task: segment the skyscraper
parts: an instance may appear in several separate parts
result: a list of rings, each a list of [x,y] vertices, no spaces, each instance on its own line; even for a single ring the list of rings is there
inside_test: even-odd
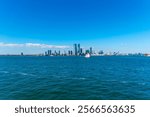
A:
[[[100,49],[99,54],[104,54],[103,50],[101,50]]]
[[[51,54],[51,50],[48,50],[48,56],[52,55]]]
[[[24,55],[22,51],[21,54],[22,57]]]
[[[46,57],[48,55],[46,51],[45,54]]]
[[[73,51],[71,49],[70,54],[73,55]]]
[[[74,44],[74,54],[76,57],[78,52],[77,48],[77,44]]]
[[[82,54],[81,53],[80,43],[79,45],[78,43],[78,55]]]
[[[90,48],[90,54],[92,54],[93,53],[92,48],[91,46]]]
[[[61,53],[60,54],[60,49],[58,52],[59,57]]]
[[[57,51],[55,49],[54,53],[56,57],[57,54]]]
[[[85,50],[85,54],[87,54],[91,52],[89,50]]]
[[[71,55],[71,51],[69,49],[68,51],[68,55]]]
[[[83,52],[83,49],[81,47],[80,49],[80,53],[82,56]]]

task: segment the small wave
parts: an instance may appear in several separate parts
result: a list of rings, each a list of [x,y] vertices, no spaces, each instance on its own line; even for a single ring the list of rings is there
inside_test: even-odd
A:
[[[6,71],[0,71],[0,73],[8,74],[10,72]]]
[[[88,78],[80,77],[74,77],[70,79],[79,80],[84,80]]]
[[[20,75],[24,75],[25,76],[29,74],[25,73],[19,73]]]
[[[121,83],[125,84],[129,82],[126,81],[121,81]]]
[[[146,83],[137,83],[140,85],[146,85]]]
[[[85,80],[87,78],[78,78],[81,80]]]
[[[103,81],[110,82],[116,82],[116,80],[105,80]]]
[[[23,73],[25,72],[19,72],[20,75],[27,76],[37,76],[33,74]]]

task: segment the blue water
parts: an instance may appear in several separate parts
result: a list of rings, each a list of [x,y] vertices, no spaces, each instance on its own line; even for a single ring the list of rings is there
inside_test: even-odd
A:
[[[96,100],[115,99],[115,100],[122,99],[127,100],[125,99],[130,99],[134,100],[137,99],[141,100],[142,99],[147,100],[145,99],[150,99],[150,58],[146,57],[113,57],[93,57],[89,58],[79,57],[50,57],[12,56],[0,56],[0,99],[13,99],[18,100],[23,99],[27,100],[29,99],[33,100],[38,99],[50,99],[54,100],[59,99],[63,100],[66,99],[92,99]]]

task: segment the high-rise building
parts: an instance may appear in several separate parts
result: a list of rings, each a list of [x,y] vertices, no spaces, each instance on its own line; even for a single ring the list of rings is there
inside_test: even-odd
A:
[[[65,50],[64,51],[64,56],[68,55],[67,54]]]
[[[90,52],[88,53],[92,54],[93,53],[92,48],[91,46],[90,48]]]
[[[54,54],[55,55],[57,55],[57,51],[55,49]]]
[[[104,54],[103,50],[101,50],[100,49],[99,54]]]
[[[68,55],[71,55],[71,51],[69,49],[68,51]]]
[[[83,52],[83,49],[81,47],[80,49],[80,53],[82,56]]]
[[[45,54],[46,57],[48,55],[46,51]]]
[[[73,51],[70,51],[70,55],[73,55]]]
[[[58,54],[60,57],[60,51],[59,49]]]
[[[90,51],[88,50],[86,50],[85,53],[86,54],[90,53]]]
[[[77,48],[77,44],[74,44],[74,55],[77,56],[78,52]]]
[[[24,55],[22,51],[21,54],[22,57]]]
[[[81,53],[80,43],[79,45],[78,43],[78,55],[82,54]]]
[[[51,50],[48,50],[48,56],[52,55],[51,54]]]

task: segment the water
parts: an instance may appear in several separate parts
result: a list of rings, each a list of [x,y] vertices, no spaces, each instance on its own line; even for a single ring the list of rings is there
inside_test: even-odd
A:
[[[24,99],[26,100],[31,99],[38,99],[43,100],[50,99],[54,100],[59,99],[63,100],[67,99],[71,100],[87,99],[101,100],[110,99],[110,100],[115,99],[115,100],[120,99],[131,99],[133,100],[137,99],[141,100],[142,99],[147,100],[145,99],[150,99],[150,58],[146,57],[93,57],[89,58],[79,57],[34,57],[28,56],[30,57],[24,56],[0,56],[0,99],[13,99],[17,100]]]

